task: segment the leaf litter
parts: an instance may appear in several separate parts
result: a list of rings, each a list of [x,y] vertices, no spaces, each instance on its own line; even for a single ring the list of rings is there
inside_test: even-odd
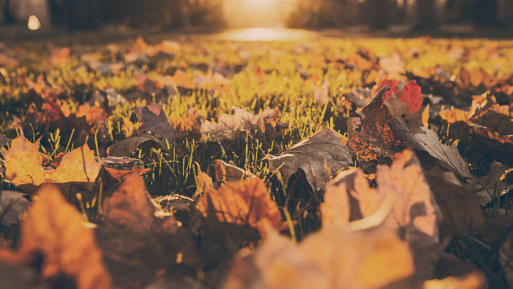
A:
[[[49,46],[36,51],[25,45],[16,52],[2,48],[0,74],[2,100],[0,137],[2,189],[0,219],[0,284],[18,288],[485,288],[508,288],[511,283],[511,187],[511,137],[513,133],[511,71],[495,61],[508,61],[507,44],[453,40],[410,39],[406,40],[321,40],[316,44],[204,42],[185,38],[178,41],[146,41],[141,37],[125,43],[75,48]],[[425,53],[421,46],[429,47],[433,55]],[[374,45],[384,42],[384,51]]]

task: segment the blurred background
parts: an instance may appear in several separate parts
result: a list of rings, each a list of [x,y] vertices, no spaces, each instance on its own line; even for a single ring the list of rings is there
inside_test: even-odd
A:
[[[0,30],[10,27],[22,26],[26,28],[29,17],[35,14],[42,30],[57,27],[74,30],[99,29],[103,27],[128,28],[155,30],[189,27],[228,28],[279,27],[317,29],[345,27],[360,30],[388,30],[394,32],[402,32],[412,30],[433,29],[452,30],[462,32],[485,26],[506,29],[513,27],[513,0],[507,0],[143,0],[0,0]]]

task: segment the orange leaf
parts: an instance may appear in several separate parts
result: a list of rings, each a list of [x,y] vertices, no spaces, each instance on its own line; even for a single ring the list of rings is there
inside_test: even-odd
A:
[[[81,147],[75,149],[71,152],[64,155],[60,163],[55,170],[44,170],[42,166],[43,161],[39,151],[39,140],[35,143],[31,143],[22,134],[12,141],[11,148],[4,153],[6,173],[5,176],[13,185],[17,186],[29,184],[36,186],[46,183],[94,182],[102,165],[94,160],[94,152],[85,144]]]
[[[20,249],[20,254],[28,254],[34,251],[40,251],[44,257],[42,272],[44,278],[56,277],[61,273],[74,277],[79,289],[111,288],[111,282],[110,277],[102,261],[102,252],[97,248],[94,234],[92,230],[83,225],[82,215],[71,205],[66,202],[57,188],[50,184],[41,188],[37,194],[39,198],[33,204],[22,226],[23,240]]]
[[[258,229],[261,234],[265,233],[263,229],[263,223],[267,221],[271,223],[274,228],[279,228],[282,222],[280,213],[276,204],[271,198],[263,181],[257,178],[253,178],[244,182],[232,183],[228,183],[222,186],[218,190],[210,189],[206,189],[204,194],[198,202],[198,208],[205,218],[209,209],[209,201],[212,204],[219,222],[233,223],[240,225],[247,224]]]

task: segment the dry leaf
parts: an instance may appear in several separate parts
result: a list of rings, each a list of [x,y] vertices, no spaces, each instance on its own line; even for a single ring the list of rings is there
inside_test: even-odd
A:
[[[153,133],[157,133],[161,136],[159,138],[163,144],[167,144],[171,145],[176,146],[176,142],[175,133],[174,129],[171,124],[163,109],[161,104],[152,104],[142,107],[136,107],[136,113],[138,118],[141,123],[140,130]]]
[[[486,283],[486,278],[482,272],[475,272],[462,276],[451,276],[441,280],[430,280],[423,283],[423,289],[483,289]]]
[[[151,148],[163,149],[164,147],[159,138],[149,134],[142,134],[140,135],[132,136],[124,140],[118,142],[114,144],[107,148],[107,152],[109,156],[116,157],[131,157],[135,153],[138,148],[142,150],[144,154],[148,154]]]
[[[318,105],[318,106],[323,107],[330,100],[329,93],[329,83],[328,79],[324,79],[322,83],[320,88],[312,84],[313,94],[314,99]]]
[[[46,185],[39,190],[37,194],[38,198],[29,210],[28,215],[22,226],[23,241],[20,247],[20,254],[28,254],[35,251],[41,252],[44,257],[41,274],[43,278],[51,278],[63,273],[74,278],[79,289],[111,288],[111,279],[102,261],[102,252],[97,248],[94,234],[92,230],[83,225],[82,215],[71,205],[66,202],[57,188],[52,185]]]
[[[127,288],[142,288],[154,279],[159,271],[182,266],[189,268],[195,268],[202,265],[202,259],[189,232],[176,221],[173,216],[158,209],[148,196],[143,179],[134,171],[117,189],[109,199],[105,200],[102,208],[104,219],[97,228],[98,243],[105,253],[105,262],[111,273],[115,285]],[[176,264],[177,254],[181,254],[181,264]]]
[[[279,228],[282,222],[280,213],[276,204],[271,198],[263,181],[257,178],[254,178],[246,181],[235,183],[226,183],[217,190],[211,189],[207,189],[198,202],[198,210],[202,213],[204,217],[208,217],[209,207],[209,202],[213,207],[218,221],[224,223],[230,223],[240,225],[249,225],[259,230],[262,236],[265,232],[263,226],[264,223],[270,223],[273,228]]]
[[[197,177],[197,187],[196,192],[200,194],[202,194],[205,190],[209,188],[213,188],[213,182],[210,176],[202,171],[198,162],[195,162],[195,163],[197,167],[197,173],[196,171]]]
[[[266,155],[269,162],[269,169],[273,172],[280,171],[283,177],[283,182],[287,187],[289,177],[299,169],[303,170],[309,183],[314,190],[320,190],[324,188],[325,183],[329,180],[331,176],[329,171],[336,172],[351,165],[353,161],[349,151],[336,132],[331,129],[326,127],[309,138],[293,146],[278,156]],[[329,167],[329,170],[325,167]]]
[[[375,228],[363,231],[357,231],[349,232],[343,225],[323,229],[310,235],[298,245],[274,231],[270,231],[262,244],[251,257],[253,266],[246,266],[246,270],[242,271],[238,268],[234,267],[225,284],[224,289],[236,289],[235,284],[245,284],[244,288],[255,288],[256,284],[263,284],[263,288],[273,289],[292,288],[298,289],[309,288],[329,289],[334,288],[380,288],[388,284],[410,277],[415,271],[412,258],[407,244],[399,239],[398,235],[392,230],[384,228]]]
[[[233,165],[227,163],[221,160],[215,160],[216,183],[219,186],[224,183],[229,182],[237,182],[248,179],[256,177],[255,175],[250,172],[237,167]]]
[[[387,93],[391,91],[388,85],[380,90],[369,104],[363,108],[362,113],[364,115],[363,126],[360,118],[353,118],[348,121],[348,145],[351,150],[353,157],[357,158],[362,166],[366,168],[376,164],[381,163],[385,160],[393,157],[398,150],[402,149],[402,142],[395,139],[388,123],[392,120],[395,119],[384,103]],[[361,126],[361,131],[356,130]]]
[[[6,173],[6,180],[10,181],[14,186],[30,185],[37,187],[43,183],[70,183],[74,182],[93,183],[96,179],[101,168],[101,164],[95,161],[94,153],[86,144],[64,155],[58,167],[54,170],[45,170],[42,166],[43,161],[39,151],[39,141],[32,143],[26,139],[22,134],[12,141],[11,148],[4,153]]]

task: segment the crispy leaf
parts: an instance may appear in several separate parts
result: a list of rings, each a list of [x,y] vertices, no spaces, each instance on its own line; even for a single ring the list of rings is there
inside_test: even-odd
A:
[[[269,168],[273,173],[279,169],[282,175],[285,185],[287,185],[289,177],[299,169],[303,170],[310,185],[316,190],[320,190],[324,188],[324,184],[328,181],[331,176],[329,171],[336,172],[341,169],[346,168],[352,163],[350,152],[334,130],[326,127],[309,138],[293,146],[278,156],[266,155],[269,162]]]
[[[222,183],[231,182],[237,182],[248,179],[256,177],[255,175],[248,171],[242,169],[230,164],[226,163],[221,160],[215,160],[216,182],[219,187]]]
[[[165,148],[159,138],[149,134],[141,134],[143,135],[132,136],[124,140],[118,142],[114,144],[107,148],[107,152],[109,156],[116,157],[131,157],[135,152],[137,148],[140,148],[145,154],[149,152],[152,147],[159,148]]]
[[[94,152],[85,144],[81,147],[76,149],[71,152],[64,155],[58,167],[54,170],[44,170],[42,166],[43,161],[39,151],[39,141],[32,143],[26,139],[22,134],[13,141],[10,149],[4,153],[6,173],[6,179],[16,186],[27,185],[39,186],[43,183],[70,183],[74,182],[93,183],[96,179],[101,168],[101,164],[95,161]]]
[[[198,202],[198,210],[202,213],[204,217],[208,217],[209,207],[209,201],[213,206],[218,222],[231,223],[241,225],[247,224],[259,230],[263,234],[263,224],[268,222],[275,228],[279,228],[282,222],[280,213],[276,204],[271,198],[263,181],[257,178],[254,178],[243,182],[233,183],[228,183],[222,186],[217,190],[211,189],[207,189]]]
[[[176,145],[176,141],[174,129],[170,123],[167,116],[162,107],[161,104],[152,104],[142,107],[136,107],[136,113],[138,118],[141,123],[140,130],[159,134],[161,140],[164,144],[168,143],[171,145]]]
[[[182,266],[195,268],[202,265],[202,260],[190,235],[173,216],[160,211],[149,198],[143,179],[134,171],[131,176],[126,178],[109,199],[105,200],[102,208],[104,219],[97,228],[98,243],[105,253],[105,262],[111,273],[116,286],[122,286],[126,288],[140,288],[152,281],[159,271]],[[180,265],[175,261],[180,253]]]

